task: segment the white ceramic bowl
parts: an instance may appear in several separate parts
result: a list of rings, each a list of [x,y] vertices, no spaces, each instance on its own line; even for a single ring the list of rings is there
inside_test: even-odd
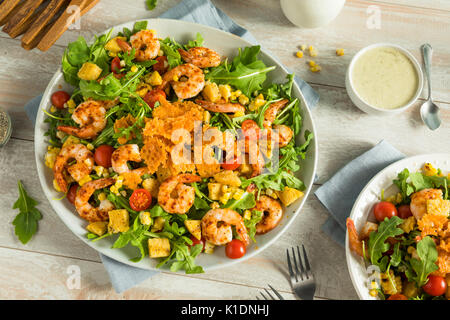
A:
[[[54,200],[62,196],[53,189],[53,172],[44,165],[44,156],[46,152],[47,145],[44,133],[47,129],[47,124],[44,123],[45,114],[41,110],[50,108],[50,97],[53,92],[59,90],[66,90],[70,92],[74,89],[64,82],[62,71],[57,71],[53,77],[44,93],[37,117],[35,131],[35,153],[38,175],[45,194],[53,208],[70,230],[79,237],[82,241],[103,254],[111,258],[133,266],[151,270],[156,268],[157,260],[146,258],[136,264],[128,260],[138,255],[135,247],[127,247],[123,249],[111,249],[112,239],[107,238],[96,242],[89,241],[85,236],[86,232],[85,228],[86,222],[79,217],[74,208],[67,199],[59,200]],[[301,166],[302,170],[299,176],[304,182],[306,187],[305,196],[287,208],[280,225],[274,230],[264,235],[257,237],[257,245],[253,244],[248,247],[247,253],[242,259],[232,260],[225,256],[224,248],[217,248],[212,255],[202,254],[197,259],[197,263],[206,270],[210,270],[231,265],[245,260],[261,252],[277,239],[289,226],[303,206],[313,184],[317,162],[317,137],[312,117],[305,100],[298,86],[294,83],[293,90],[293,95],[301,100],[301,111],[303,118],[303,129],[296,139],[301,142],[305,129],[313,132],[315,137],[307,153],[306,160],[302,161]],[[232,57],[236,55],[238,48],[252,45],[250,43],[229,33],[203,25],[176,20],[162,19],[148,19],[149,28],[157,30],[158,36],[163,38],[170,36],[180,42],[184,42],[195,38],[197,32],[201,33],[205,40],[205,45],[216,50],[223,56]],[[268,81],[279,82],[284,82],[288,72],[266,52],[262,52],[260,57],[268,65],[274,65],[278,67],[268,75]],[[134,21],[114,27],[114,32],[120,31],[125,27],[132,29]]]
[[[423,86],[423,75],[421,67],[417,60],[410,52],[398,45],[387,43],[378,43],[376,44],[370,45],[358,51],[352,59],[348,67],[346,74],[346,89],[349,96],[353,103],[360,109],[368,114],[383,115],[391,115],[401,113],[410,107],[420,96]],[[377,47],[389,47],[397,49],[410,59],[416,71],[418,78],[418,84],[417,89],[414,95],[406,105],[393,109],[384,109],[373,106],[364,101],[357,92],[354,87],[352,76],[354,66],[357,60],[366,52]]]
[[[440,168],[444,172],[450,172],[450,154],[426,154],[411,157],[395,162],[381,171],[371,179],[361,192],[354,205],[351,212],[350,217],[354,222],[357,231],[361,230],[367,220],[374,220],[372,212],[373,207],[379,200],[382,189],[393,192],[397,187],[393,185],[393,181],[401,171],[406,168],[411,172],[416,172],[420,170],[424,163],[430,162],[436,168]],[[347,233],[345,244],[347,265],[353,285],[360,299],[369,300],[376,300],[376,298],[370,296],[367,284],[370,280],[367,270],[367,266],[361,257],[352,252],[349,247],[348,238]]]

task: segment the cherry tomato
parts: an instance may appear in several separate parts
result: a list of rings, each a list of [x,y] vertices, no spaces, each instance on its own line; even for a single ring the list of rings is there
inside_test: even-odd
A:
[[[189,246],[192,247],[196,245],[201,244],[202,244],[203,247],[202,252],[205,248],[205,240],[204,242],[203,238],[199,240],[192,235],[191,234],[190,238],[193,243]]]
[[[63,109],[66,102],[70,100],[70,96],[67,92],[63,91],[57,91],[52,94],[51,99],[52,105],[59,109]]]
[[[96,164],[103,167],[107,168],[111,167],[111,159],[112,153],[115,151],[114,147],[107,145],[101,145],[95,149],[94,158]]]
[[[438,296],[442,295],[446,292],[447,288],[447,284],[445,278],[440,276],[429,275],[428,277],[428,281],[422,288],[426,293],[432,296]]]
[[[259,126],[258,125],[254,120],[249,119],[244,121],[243,121],[241,125],[241,128],[246,139],[251,140],[257,140],[259,136],[260,130]]]
[[[118,80],[119,79],[126,75],[125,74],[120,72],[120,71],[122,68],[120,64],[120,59],[117,57],[115,57],[111,62],[111,71],[113,72],[114,78],[115,76]]]
[[[76,195],[79,185],[77,184],[72,184],[69,189],[67,193],[67,199],[68,199],[70,203],[74,204]]]
[[[240,162],[237,156],[234,156],[233,159],[227,159],[226,154],[224,157],[224,163],[221,164],[221,167],[225,170],[235,170],[240,166]]]
[[[135,190],[134,190],[129,200],[130,205],[133,210],[137,211],[141,211],[146,209],[151,205],[152,199],[151,195],[149,191],[145,189],[137,189]]]
[[[234,239],[226,245],[225,252],[228,258],[232,259],[236,259],[240,258],[245,255],[246,251],[246,247],[243,242],[237,239]]]
[[[158,101],[161,103],[161,99],[162,100],[166,99],[166,95],[164,91],[155,89],[150,91],[143,97],[144,101],[151,107],[149,108],[154,108],[155,103]]]
[[[394,294],[390,296],[387,300],[408,300],[408,299],[405,295],[401,294]]]
[[[411,213],[410,206],[408,205],[402,205],[397,208],[398,212],[398,215],[401,219],[405,219],[411,216],[412,216],[412,211]]]
[[[158,57],[154,60],[158,61],[157,63],[153,65],[153,70],[158,72],[160,75],[164,74],[167,70],[169,66],[168,61],[166,56],[162,56]]]
[[[375,218],[379,221],[383,221],[386,217],[389,219],[393,217],[398,215],[397,209],[392,203],[384,201],[377,203],[374,207],[374,212]]]

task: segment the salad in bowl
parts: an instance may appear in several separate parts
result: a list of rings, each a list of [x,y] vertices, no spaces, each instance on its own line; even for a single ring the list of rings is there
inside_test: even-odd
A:
[[[431,163],[425,163],[419,171],[415,172],[407,169],[402,170],[392,182],[392,187],[387,190],[390,195],[386,198],[385,190],[381,190],[380,201],[376,202],[371,209],[367,220],[358,232],[352,218],[347,218],[347,243],[352,255],[364,260],[368,277],[367,289],[371,297],[390,300],[443,300],[450,299],[450,207],[449,192],[450,174],[442,172],[439,168],[435,168]]]
[[[61,194],[60,201],[70,201],[75,214],[85,221],[85,237],[93,242],[110,239],[113,248],[136,247],[136,257],[130,260],[137,263],[148,257],[160,260],[157,267],[167,266],[173,271],[183,270],[188,273],[204,272],[195,258],[202,254],[212,254],[215,247],[224,246],[226,256],[231,259],[242,258],[258,236],[277,230],[287,207],[303,198],[306,186],[298,176],[301,160],[305,159],[308,147],[314,139],[312,132],[305,130],[303,138],[296,138],[302,131],[303,124],[299,99],[292,95],[294,76],[289,74],[284,83],[268,83],[266,74],[276,67],[267,65],[259,58],[260,46],[245,47],[230,61],[211,48],[204,47],[202,34],[182,44],[171,38],[158,38],[157,31],[148,28],[147,21],[141,21],[113,36],[111,31],[98,37],[89,45],[82,37],[68,45],[62,60],[64,81],[72,86],[73,91],[56,90],[51,95],[51,106],[45,110],[47,151],[43,160],[53,176],[53,188]]]

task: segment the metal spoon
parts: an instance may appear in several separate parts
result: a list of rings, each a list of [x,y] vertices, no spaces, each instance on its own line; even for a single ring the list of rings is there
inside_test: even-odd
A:
[[[427,100],[422,105],[420,109],[420,114],[423,121],[428,127],[431,130],[436,130],[441,124],[441,120],[439,116],[439,107],[432,101],[431,94],[431,81],[430,72],[431,66],[432,48],[430,44],[425,44],[421,46],[424,65],[426,77],[427,77],[428,89],[428,96]]]

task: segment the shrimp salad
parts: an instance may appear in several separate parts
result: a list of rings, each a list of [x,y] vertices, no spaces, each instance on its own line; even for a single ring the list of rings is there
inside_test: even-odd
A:
[[[449,220],[450,208],[449,192],[450,174],[445,176],[441,170],[433,167],[431,163],[425,163],[420,172],[411,172],[407,169],[403,170],[393,182],[399,189],[398,193],[385,199],[382,192],[381,201],[375,204],[371,216],[358,234],[352,219],[348,218],[347,223],[348,238],[350,249],[356,254],[364,258],[367,264],[374,273],[368,289],[371,296],[389,300],[450,300],[450,224]]]
[[[268,83],[266,74],[274,69],[259,59],[260,46],[241,48],[230,62],[213,49],[204,47],[201,34],[183,45],[170,38],[161,39],[144,21],[135,23],[133,30],[126,28],[113,37],[111,32],[100,36],[90,45],[82,37],[68,45],[62,59],[64,80],[74,88],[71,92],[57,91],[51,95],[51,106],[46,112],[48,148],[45,158],[45,165],[53,171],[55,188],[62,196],[54,201],[69,201],[82,219],[86,220],[86,237],[92,241],[111,241],[113,248],[136,247],[136,257],[130,260],[137,262],[146,257],[159,259],[158,267],[165,266],[174,271],[183,270],[187,273],[199,273],[204,271],[194,260],[200,254],[211,254],[216,250],[225,250],[226,256],[232,259],[241,258],[257,240],[257,236],[275,230],[282,219],[285,208],[303,197],[305,186],[297,176],[313,135],[306,130],[302,139],[294,139],[302,130],[300,101],[292,95],[294,75],[288,75],[285,83]]]

